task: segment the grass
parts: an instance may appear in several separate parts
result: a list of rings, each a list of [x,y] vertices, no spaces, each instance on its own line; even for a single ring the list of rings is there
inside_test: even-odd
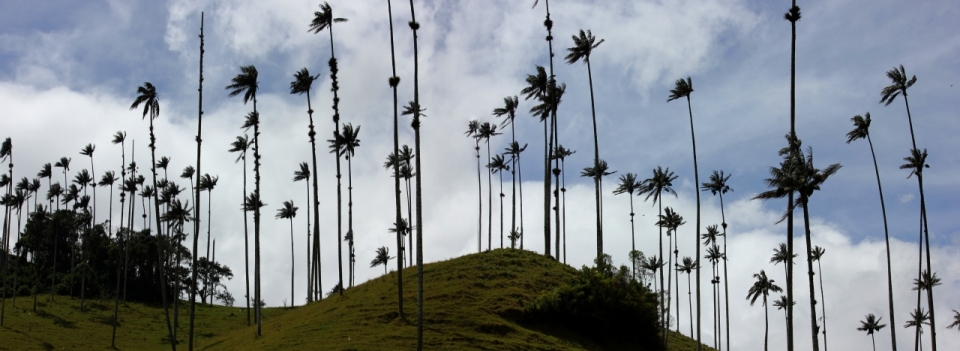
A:
[[[532,252],[513,250],[495,250],[425,265],[424,348],[430,350],[595,350],[602,349],[581,334],[553,325],[533,325],[517,321],[524,305],[532,303],[541,293],[563,284],[576,273],[574,269]],[[395,271],[345,291],[344,297],[334,296],[309,305],[293,308],[269,308],[264,310],[263,337],[254,337],[254,327],[245,327],[244,309],[218,306],[198,306],[196,350],[285,350],[308,349],[339,350],[407,350],[416,348],[416,268],[405,268],[404,273],[404,317],[398,317]],[[113,302],[89,300],[87,312],[79,312],[79,301],[60,296],[53,303],[44,295],[37,314],[28,308],[30,298],[18,298],[18,308],[12,310],[9,298],[5,327],[0,329],[0,349],[34,350],[51,349],[109,349]],[[118,350],[169,349],[161,307],[131,304],[122,308],[117,339]],[[671,332],[669,351],[696,350],[696,342]],[[182,307],[181,317],[180,348],[185,348],[188,316]]]

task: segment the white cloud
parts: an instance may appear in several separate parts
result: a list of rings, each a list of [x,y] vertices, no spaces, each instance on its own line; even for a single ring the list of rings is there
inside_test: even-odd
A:
[[[899,199],[901,203],[905,204],[910,202],[916,197],[912,194],[902,194]]]

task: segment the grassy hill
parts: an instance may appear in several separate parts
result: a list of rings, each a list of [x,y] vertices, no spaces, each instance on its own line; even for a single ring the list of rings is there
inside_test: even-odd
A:
[[[425,350],[597,350],[602,349],[582,335],[555,325],[534,325],[518,321],[524,304],[529,304],[544,292],[562,285],[575,275],[574,269],[534,253],[516,250],[496,250],[425,265]],[[348,290],[343,297],[334,296],[308,306],[293,308],[269,308],[264,311],[263,337],[255,338],[253,328],[246,327],[244,309],[215,306],[197,307],[198,350],[293,350],[300,349],[355,350],[415,349],[416,342],[416,268],[404,269],[404,318],[398,318],[397,307],[396,271]],[[5,328],[0,328],[0,349],[109,349],[113,301],[90,301],[86,312],[79,312],[79,301],[59,296],[56,302],[47,302],[48,297],[41,297],[40,314],[28,309],[31,299],[18,298],[18,308],[12,310],[9,298]],[[166,332],[162,311],[160,307],[132,304],[121,308],[121,326],[118,330],[117,343],[120,350],[170,349],[164,343]],[[670,351],[695,350],[695,341],[671,333]],[[182,307],[180,340],[185,344],[187,313]]]

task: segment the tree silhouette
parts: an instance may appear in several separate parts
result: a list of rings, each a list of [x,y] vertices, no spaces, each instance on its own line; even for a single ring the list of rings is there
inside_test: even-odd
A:
[[[487,166],[492,173],[498,173],[500,177],[500,191],[499,195],[500,201],[500,248],[503,249],[503,241],[504,237],[503,232],[503,199],[505,195],[502,188],[503,186],[503,171],[506,171],[510,169],[510,164],[509,166],[501,154],[497,154]]]
[[[661,195],[665,192],[677,196],[676,192],[672,189],[672,181],[676,180],[677,176],[672,173],[668,168],[664,169],[659,166],[653,170],[652,177],[643,181],[643,186],[637,196],[646,194],[645,201],[649,200],[652,196],[654,202],[658,203],[659,211],[658,216],[662,216],[663,212]],[[662,294],[664,289],[663,282],[663,274],[661,270],[661,290],[660,307],[662,311],[665,310],[664,301]],[[662,259],[663,255],[662,239],[663,237],[663,227],[660,227],[659,246],[659,255]],[[665,327],[666,321],[661,314],[661,325]],[[699,266],[699,259],[696,259],[697,266]]]
[[[620,182],[618,186],[613,192],[615,195],[624,194],[628,194],[630,204],[630,208],[631,238],[631,251],[636,250],[635,239],[634,212],[632,196],[642,187],[642,183],[638,181],[635,174],[629,172],[620,176]],[[636,265],[635,262],[632,266],[632,274],[636,276]]]
[[[385,275],[387,272],[388,261],[394,258],[394,257],[389,256],[389,247],[384,246],[377,249],[375,257],[371,262],[371,268],[373,268],[380,265],[384,265]]]
[[[307,212],[307,238],[307,243],[306,247],[307,251],[306,256],[306,266],[311,268],[307,268],[307,301],[312,303],[312,283],[313,275],[311,274],[312,268],[310,241],[311,236],[310,217],[310,205],[306,206]],[[307,190],[307,203],[310,204],[310,185],[311,173],[310,168],[307,162],[302,162],[299,169],[294,172],[293,182],[304,180],[305,182]]]
[[[235,141],[231,143],[231,147],[228,152],[238,152],[239,155],[235,162],[243,161],[243,192],[242,196],[245,202],[246,196],[247,173],[246,158],[247,152],[253,145],[248,136],[237,136]],[[246,311],[247,313],[247,326],[251,326],[250,305],[250,283],[249,279],[250,275],[249,270],[249,244],[248,225],[247,212],[249,211],[244,210],[244,245],[245,267],[245,281],[246,293],[245,298],[247,305]]]
[[[475,142],[475,148],[477,161],[478,191],[478,253],[482,251],[482,184],[480,158],[480,150],[479,143],[482,138],[480,134],[481,123],[477,120],[470,120],[468,123],[468,129],[464,134],[469,138],[473,138]],[[523,248],[522,241],[521,242],[521,249]]]
[[[487,164],[491,163],[490,139],[494,136],[503,134],[497,132],[497,125],[489,122],[485,122],[480,125],[478,132],[478,138],[484,139],[487,145],[488,153],[488,160]],[[492,249],[492,173],[488,166],[488,251]]]
[[[861,321],[861,327],[856,328],[859,331],[865,331],[869,335],[870,335],[873,342],[873,347],[874,351],[876,350],[875,343],[874,332],[879,331],[887,325],[879,323],[882,318],[878,318],[873,314],[871,313],[866,316],[866,321]]]
[[[293,220],[296,216],[297,209],[299,208],[294,206],[293,200],[283,201],[283,207],[277,210],[276,219],[290,219],[291,256],[291,306],[295,306],[294,291],[295,291],[294,284],[295,267],[294,250],[293,225]]]
[[[290,83],[290,94],[306,94],[308,104],[309,130],[308,135],[310,139],[311,146],[313,171],[314,177],[312,181],[314,195],[312,204],[314,216],[313,241],[313,256],[308,258],[309,265],[308,280],[307,301],[311,303],[315,299],[319,299],[319,295],[322,291],[322,287],[319,286],[320,282],[319,229],[319,203],[317,174],[316,137],[312,115],[313,112],[310,97],[310,91],[313,83],[320,75],[314,76],[310,74],[307,68],[303,68],[294,74],[295,80]],[[309,208],[312,207],[308,205],[308,234],[309,232]],[[309,184],[308,186],[308,199],[309,197]],[[316,290],[313,289],[316,284]]]
[[[562,215],[563,247],[563,261],[566,265],[566,215],[565,217],[566,209],[565,194],[566,190],[565,185],[565,158],[574,154],[577,151],[564,148],[563,145],[559,145],[554,152],[554,157],[560,160],[560,166],[562,177],[561,184],[562,206],[563,210]],[[522,226],[522,210],[521,212],[521,228]],[[522,197],[522,183],[521,185],[521,199]]]
[[[901,169],[909,169],[911,172],[908,177],[916,175],[920,192],[921,218],[922,234],[923,238],[922,242],[926,249],[926,271],[929,272],[931,268],[928,222],[927,222],[925,198],[923,183],[923,168],[930,168],[926,161],[928,154],[925,148],[922,152],[919,149],[913,148],[909,157],[904,158],[905,164],[900,166]],[[930,317],[932,350],[936,351],[937,347],[936,338],[936,334],[935,313],[933,301],[933,288],[926,290]],[[918,291],[918,306],[920,303],[920,291]],[[920,255],[921,259],[924,255]]]
[[[767,296],[772,292],[782,292],[782,290],[779,286],[775,285],[773,279],[768,279],[764,271],[762,269],[761,272],[753,275],[756,280],[749,290],[747,297],[752,307],[759,297],[763,296],[763,304],[765,311],[765,326],[764,351],[768,350],[768,339],[769,321],[767,309]]]
[[[390,41],[392,74],[388,79],[388,83],[392,89],[393,97],[393,155],[399,155],[399,129],[398,108],[399,104],[397,87],[401,78],[397,75],[393,23],[392,7],[391,0],[387,0],[390,34]],[[395,223],[402,223],[402,213],[400,193],[400,167],[399,162],[393,162],[393,169],[394,184],[395,216]],[[404,318],[403,303],[402,274],[402,260],[398,260],[397,288],[398,298],[398,316]],[[398,251],[402,251],[403,242],[402,237],[399,233],[396,236]],[[408,212],[409,214],[409,202],[408,199]],[[409,200],[409,189],[408,191],[408,198]]]
[[[725,213],[722,195],[733,190],[727,183],[731,175],[725,175],[723,171],[715,171],[711,174],[709,182],[701,184],[701,191],[709,191],[715,196],[719,195],[721,207],[722,222],[721,222],[723,242],[724,295],[725,299],[726,332],[727,350],[730,350],[730,344],[729,287],[729,282],[727,270],[727,250],[726,246],[727,240],[727,224],[725,220]]]

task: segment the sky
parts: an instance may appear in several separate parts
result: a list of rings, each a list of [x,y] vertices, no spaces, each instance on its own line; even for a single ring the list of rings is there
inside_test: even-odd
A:
[[[244,168],[228,150],[251,107],[223,90],[242,65],[255,65],[259,71],[263,202],[262,246],[264,299],[269,306],[289,305],[291,264],[296,272],[295,304],[304,304],[306,292],[306,184],[291,182],[299,163],[310,159],[305,96],[288,94],[293,73],[303,67],[320,76],[310,95],[320,142],[332,137],[329,34],[307,32],[317,1],[61,1],[57,3],[8,0],[0,19],[0,136],[13,138],[16,178],[33,177],[42,165],[65,156],[74,159],[69,176],[91,164],[79,151],[89,143],[95,144],[95,178],[107,170],[119,171],[121,148],[109,142],[117,131],[127,131],[139,165],[149,164],[147,121],[129,107],[144,81],[156,85],[162,109],[156,121],[157,155],[171,157],[170,178],[188,189],[189,181],[177,177],[185,166],[195,165],[200,14],[204,11],[203,172],[220,177],[211,197],[211,224],[218,260],[232,268],[235,277],[226,284],[242,306],[244,278],[242,193]],[[680,256],[693,255],[696,226],[696,193],[688,113],[683,101],[665,102],[676,79],[691,77],[695,91],[691,95],[700,183],[716,169],[732,175],[723,208],[728,228],[731,347],[751,350],[762,346],[763,307],[744,300],[755,274],[762,270],[783,287],[783,267],[768,263],[774,247],[785,241],[784,202],[750,200],[760,192],[789,130],[790,26],[783,18],[790,1],[711,0],[655,1],[551,1],[554,28],[555,74],[568,88],[558,112],[559,143],[578,152],[567,159],[567,265],[591,265],[596,246],[593,182],[577,175],[592,162],[591,92],[586,64],[563,62],[573,34],[584,28],[605,41],[590,56],[600,155],[617,173],[604,179],[604,250],[618,264],[626,264],[631,243],[628,196],[611,194],[620,175],[631,172],[646,180],[657,165],[674,171],[676,196],[665,196],[662,205],[675,208],[688,222],[678,231]],[[879,103],[881,90],[890,83],[884,72],[901,65],[919,80],[908,92],[917,144],[930,152],[924,178],[933,267],[943,284],[934,290],[939,345],[960,345],[960,331],[945,329],[960,302],[960,222],[955,221],[960,193],[960,161],[948,151],[960,149],[955,133],[960,129],[960,34],[955,23],[960,4],[941,1],[839,0],[800,3],[803,15],[797,26],[796,130],[804,146],[812,147],[819,169],[838,162],[844,166],[810,200],[812,242],[826,249],[822,262],[829,346],[849,349],[870,341],[855,329],[868,312],[890,321],[886,295],[884,230],[869,146],[862,141],[845,144],[851,116],[869,112],[889,223],[898,346],[911,346],[912,333],[902,327],[916,301],[910,287],[916,275],[919,205],[916,177],[899,168],[911,145],[903,96],[888,106]],[[435,262],[476,252],[478,201],[474,141],[464,135],[469,120],[500,123],[491,113],[508,96],[518,95],[537,65],[549,67],[543,1],[462,1],[417,1],[421,105],[427,109],[422,128],[424,261]],[[342,122],[363,127],[352,171],[358,284],[380,275],[383,268],[367,268],[377,247],[388,246],[394,254],[392,180],[381,164],[393,147],[389,18],[383,2],[333,1],[334,14],[350,21],[334,25],[334,46],[338,59]],[[525,248],[543,251],[542,125],[526,111],[534,104],[521,96],[515,139],[529,147],[521,159]],[[323,288],[328,291],[337,281],[337,225],[335,159],[323,141],[318,146]],[[413,53],[408,2],[394,2],[393,14],[400,103],[413,100]],[[634,196],[637,250],[659,256],[656,203]],[[797,259],[796,341],[801,350],[811,343],[804,260]],[[490,229],[495,247],[500,245],[499,201],[494,199],[492,227],[488,225],[487,180],[481,179],[483,235]],[[701,192],[701,231],[722,221],[719,197]],[[703,340],[713,341],[709,270],[703,271]],[[293,224],[295,262],[291,263],[290,221],[273,219],[276,209],[290,199],[301,209]],[[771,346],[786,342],[781,312],[770,308]],[[98,221],[106,220],[109,190],[98,190]],[[510,175],[504,176],[506,232],[510,225]],[[493,153],[502,152],[511,138],[508,132],[489,141]],[[414,144],[408,119],[402,119],[400,144]],[[681,303],[679,327],[689,334],[689,309]],[[876,336],[881,350],[890,347],[889,326]]]

